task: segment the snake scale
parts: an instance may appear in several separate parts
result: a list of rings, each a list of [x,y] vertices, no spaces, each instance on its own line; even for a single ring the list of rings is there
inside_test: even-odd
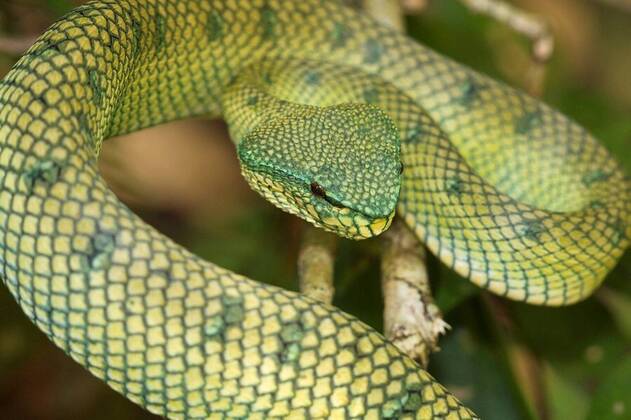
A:
[[[98,174],[96,163],[103,139],[176,119],[199,115],[228,115],[245,174],[253,187],[283,208],[324,227],[350,237],[369,237],[389,227],[395,205],[404,221],[442,262],[482,287],[508,298],[546,305],[568,304],[589,296],[623,252],[631,235],[630,183],[615,160],[582,128],[538,101],[454,63],[333,0],[105,0],[84,4],[53,25],[17,63],[0,84],[0,275],[27,315],[64,351],[119,392],[154,413],[173,418],[434,418],[469,418],[476,417],[418,365],[353,316],[294,293],[258,283],[199,259],[148,226],[117,200]],[[312,161],[321,152],[304,155],[308,138],[322,142],[333,163],[323,169]],[[346,163],[345,125],[348,139],[363,148],[352,165]],[[268,146],[290,161],[291,171],[280,170],[277,154],[261,152]],[[290,118],[279,114],[293,101],[322,102],[291,107]],[[366,146],[371,133],[383,139],[380,144]],[[334,127],[328,133],[314,132],[314,126]],[[322,177],[316,182],[291,172]],[[338,104],[332,98],[361,103]]]

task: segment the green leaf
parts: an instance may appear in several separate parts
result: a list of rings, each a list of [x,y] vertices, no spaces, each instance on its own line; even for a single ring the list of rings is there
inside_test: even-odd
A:
[[[455,327],[454,331],[442,339],[440,343],[442,350],[431,357],[430,372],[465,404],[470,407],[482,418],[491,420],[496,419],[506,420],[529,419],[527,412],[515,389],[509,368],[502,360],[501,356],[478,337],[461,327]]]
[[[583,419],[587,413],[589,406],[590,397],[586,390],[573,381],[564,376],[558,369],[548,363],[543,363],[543,376],[545,384],[545,394],[548,405],[549,420]]]
[[[430,278],[438,279],[434,287],[434,296],[437,305],[445,315],[469,298],[480,293],[481,289],[476,286],[467,279],[465,279],[446,267],[440,266],[440,273],[434,273],[430,270]]]
[[[45,0],[45,4],[47,8],[53,12],[58,18],[63,15],[72,9],[75,5],[69,0]]]
[[[598,388],[595,394],[587,419],[590,420],[619,420],[631,418],[631,355],[627,355],[624,359],[603,382]]]
[[[631,295],[627,295],[608,287],[603,287],[598,292],[598,297],[605,307],[607,308],[615,322],[619,330],[624,337],[631,342]]]

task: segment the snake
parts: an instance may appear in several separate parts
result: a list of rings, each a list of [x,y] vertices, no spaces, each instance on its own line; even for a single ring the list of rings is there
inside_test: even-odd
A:
[[[148,225],[118,200],[98,173],[97,161],[104,139],[177,119],[199,116],[223,116],[228,122],[247,183],[277,206],[335,234],[355,239],[372,237],[387,229],[396,213],[441,262],[481,287],[506,298],[541,305],[567,305],[590,296],[622,254],[631,238],[631,182],[615,159],[581,126],[534,98],[451,60],[333,0],[100,0],[80,6],[52,25],[17,62],[0,84],[0,276],[27,316],[60,348],[112,388],[153,413],[170,418],[476,418],[475,414],[410,358],[357,318],[305,296],[251,280],[197,257]]]

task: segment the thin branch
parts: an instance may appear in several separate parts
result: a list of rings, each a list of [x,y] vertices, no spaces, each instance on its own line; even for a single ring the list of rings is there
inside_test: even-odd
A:
[[[6,36],[0,36],[0,53],[11,55],[21,55],[34,43],[37,38],[36,36],[16,36],[12,37]]]
[[[335,236],[320,229],[309,226],[305,231],[299,252],[298,261],[298,266],[299,288],[302,293],[322,302],[331,304],[334,294],[334,263],[336,243],[336,238]]]
[[[382,286],[384,298],[384,331],[387,338],[403,351],[426,367],[430,353],[438,350],[437,339],[449,329],[449,325],[443,321],[440,311],[433,301],[426,266],[426,252],[416,237],[402,221],[396,220],[391,227],[383,236],[384,247],[382,261]]]
[[[547,62],[553,54],[554,48],[554,38],[547,25],[541,18],[517,8],[501,0],[460,0],[464,5],[474,12],[483,14],[507,25],[517,32],[529,38],[532,43],[532,54],[534,59],[538,62]]]

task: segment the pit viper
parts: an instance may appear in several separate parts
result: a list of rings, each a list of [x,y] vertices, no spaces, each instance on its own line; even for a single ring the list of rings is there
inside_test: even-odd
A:
[[[471,418],[476,416],[416,364],[369,327],[341,311],[299,295],[253,281],[202,260],[149,227],[116,199],[99,175],[96,163],[103,139],[173,120],[198,115],[228,115],[245,176],[253,187],[280,207],[334,232],[353,238],[373,236],[387,228],[395,211],[440,260],[471,281],[501,296],[536,304],[563,305],[585,298],[596,288],[627,246],[631,235],[630,182],[616,162],[585,130],[549,107],[513,89],[455,63],[333,0],[102,0],[81,6],[51,26],[17,63],[0,84],[0,275],[26,314],[64,351],[116,390],[152,412],[172,418]]]

